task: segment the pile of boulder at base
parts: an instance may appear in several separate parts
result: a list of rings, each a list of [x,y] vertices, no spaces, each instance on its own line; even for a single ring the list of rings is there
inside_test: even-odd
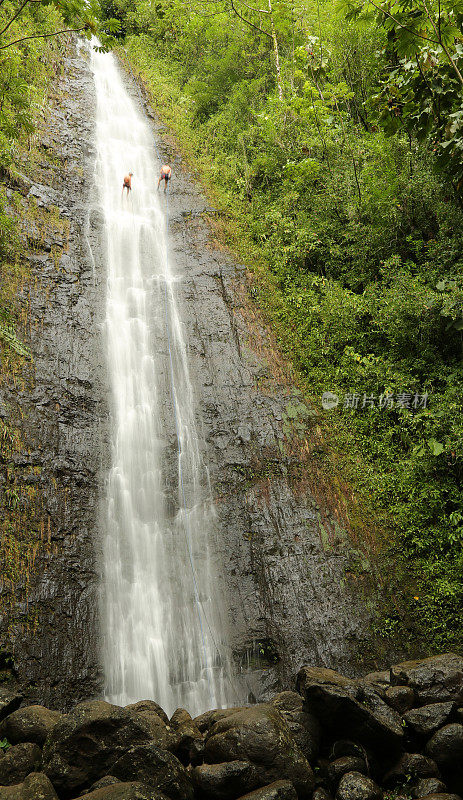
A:
[[[98,700],[82,702],[66,715],[37,705],[21,706],[22,698],[8,688],[0,689],[0,800],[65,800],[84,797],[88,800],[207,800],[306,800],[405,800],[409,799],[456,800],[463,791],[463,658],[452,653],[400,664],[382,672],[371,673],[359,680],[350,679],[328,669],[303,667],[297,676],[296,691],[284,691],[269,701],[251,706],[208,711],[195,719],[179,708],[170,719],[154,701],[142,701],[123,708]]]

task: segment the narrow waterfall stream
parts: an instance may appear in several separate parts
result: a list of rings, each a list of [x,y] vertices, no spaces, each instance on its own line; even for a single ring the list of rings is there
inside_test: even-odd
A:
[[[209,708],[242,702],[234,687],[222,588],[214,556],[215,526],[214,509],[196,426],[193,392],[189,376],[186,344],[175,293],[182,277],[171,261],[168,248],[168,195],[156,191],[160,165],[149,126],[128,94],[113,56],[92,51],[91,59],[97,94],[96,145],[97,150],[96,179],[105,222],[107,270],[106,339],[112,398],[111,422],[111,465],[106,486],[102,578],[103,657],[106,699],[122,705],[142,699],[155,699],[170,714],[180,705],[195,715]],[[121,197],[123,176],[133,171],[131,195]]]

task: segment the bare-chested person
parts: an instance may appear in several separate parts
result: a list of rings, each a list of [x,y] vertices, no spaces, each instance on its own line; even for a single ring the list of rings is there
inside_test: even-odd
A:
[[[163,179],[165,181],[164,188],[164,192],[166,192],[168,181],[171,180],[172,172],[170,165],[164,164],[161,168],[161,174],[158,183],[157,189],[159,189],[160,184]]]
[[[127,189],[127,197],[129,196],[129,192],[130,192],[132,188],[131,185],[131,179],[134,173],[130,172],[124,177],[122,191],[122,195],[123,197],[124,189]]]

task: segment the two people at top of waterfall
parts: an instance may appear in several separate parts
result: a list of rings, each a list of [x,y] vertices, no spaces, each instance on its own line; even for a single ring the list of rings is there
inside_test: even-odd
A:
[[[131,180],[134,173],[130,172],[126,175],[125,175],[123,180],[122,195],[122,197],[124,193],[124,189],[127,189],[127,198],[132,188],[131,184]]]
[[[159,187],[162,180],[164,180],[164,192],[166,192],[168,181],[171,180],[172,172],[170,165],[164,164],[161,168],[161,172],[157,188],[159,191]]]

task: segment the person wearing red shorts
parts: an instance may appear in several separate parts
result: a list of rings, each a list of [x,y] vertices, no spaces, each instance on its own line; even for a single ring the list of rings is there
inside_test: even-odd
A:
[[[157,189],[159,190],[159,187],[162,180],[165,182],[164,187],[164,194],[166,191],[169,180],[171,180],[172,171],[170,165],[162,165],[161,170],[161,174],[158,183]]]
[[[124,177],[122,191],[122,195],[123,197],[124,189],[127,189],[127,198],[132,188],[131,185],[131,179],[134,173],[130,172]]]

